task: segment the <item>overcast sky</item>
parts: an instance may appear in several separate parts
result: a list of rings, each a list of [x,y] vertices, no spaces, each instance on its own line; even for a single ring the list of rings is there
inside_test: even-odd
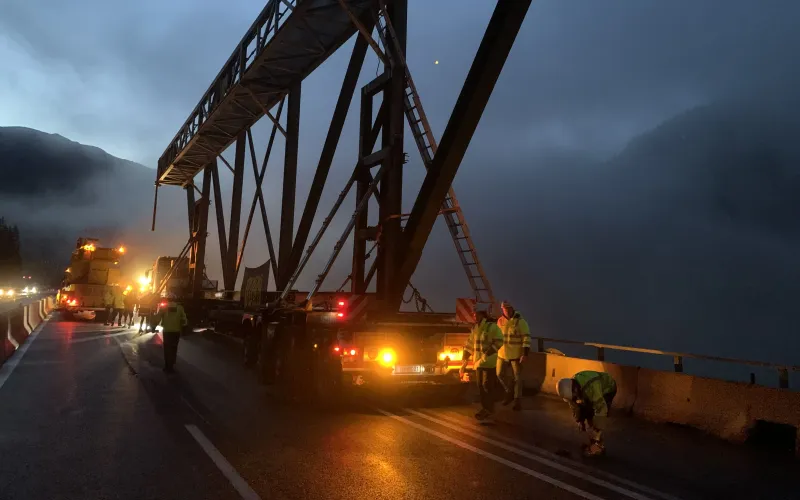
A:
[[[511,151],[525,144],[612,151],[637,132],[680,110],[729,92],[760,84],[795,69],[792,59],[798,36],[792,33],[800,5],[793,0],[535,0],[488,111],[483,128],[503,135]],[[83,0],[3,0],[0,11],[0,124],[30,126],[103,148],[114,155],[152,166],[264,4],[263,0],[232,0],[227,2]],[[442,127],[495,2],[485,0],[410,0],[409,59],[434,122]],[[341,76],[347,55],[343,50],[337,63],[323,66],[305,88],[304,97],[319,93],[336,94],[327,83]]]
[[[510,290],[531,302],[522,275],[533,284],[551,267],[553,284],[578,268],[586,271],[560,290],[538,290],[541,294],[571,296],[560,303],[569,317],[574,304],[588,303],[605,291],[607,276],[591,271],[608,263],[588,259],[585,249],[601,244],[609,256],[617,255],[621,242],[630,241],[638,228],[621,230],[615,241],[593,226],[600,238],[593,243],[581,239],[589,225],[610,224],[602,217],[591,219],[604,209],[583,207],[567,174],[556,180],[528,174],[570,162],[542,159],[579,154],[601,160],[617,154],[632,138],[689,109],[729,98],[782,99],[800,89],[796,51],[800,44],[800,1],[788,0],[535,0],[455,181],[489,272],[500,294]],[[19,125],[59,134],[153,168],[157,160],[263,6],[263,1],[198,2],[187,0],[73,0],[0,0],[0,125]],[[409,0],[408,60],[436,135],[440,137],[495,4],[488,0]],[[349,55],[352,40],[303,82],[298,207],[301,211]],[[517,219],[530,224],[525,196],[563,196],[557,204],[539,203],[539,225],[515,227],[541,256],[538,268],[525,262],[528,247],[498,252],[505,230],[497,221],[512,220],[505,207],[514,205]],[[357,149],[357,109],[352,106],[320,210],[327,211],[353,166]],[[180,208],[173,213],[159,212],[160,238],[169,238],[178,251],[185,234],[182,194],[176,189],[158,200]],[[284,141],[277,140],[267,180],[267,202],[274,234],[278,227],[280,168]],[[423,259],[416,275],[433,279],[432,288],[461,271],[455,258],[441,259]],[[265,247],[258,229],[244,259],[249,266],[263,263]],[[736,246],[718,241],[684,252],[688,260],[702,254],[712,263],[715,259],[709,249]],[[411,143],[406,146],[412,160],[406,170],[407,182],[421,179],[422,168]],[[323,263],[347,215],[343,215],[321,246],[319,258]],[[209,270],[212,277],[221,278],[215,258],[216,231],[211,221]],[[153,184],[143,187],[141,226],[149,230],[149,198]],[[606,311],[616,304],[619,325],[634,304],[612,297]],[[431,246],[453,252],[444,230],[435,229]],[[259,153],[263,150],[269,127],[262,121],[254,130]],[[364,83],[376,74],[376,58],[370,54],[360,77]],[[347,273],[349,244],[341,256],[346,265],[331,280],[336,286]],[[780,245],[768,262],[797,252]],[[245,215],[253,190],[248,169],[245,190]],[[689,237],[684,226],[675,223],[670,238]],[[415,185],[405,187],[406,209],[414,201]],[[754,239],[748,232],[736,233],[739,247]],[[569,241],[569,253],[556,245],[562,236]],[[681,287],[672,286],[672,297],[687,297]],[[582,281],[592,281],[591,292],[581,293]],[[628,202],[619,202],[630,211],[646,212]],[[518,178],[527,180],[528,186],[508,185]],[[603,196],[614,201],[618,193],[612,188]],[[710,235],[712,222],[696,235]],[[569,209],[575,226],[565,227]],[[503,202],[510,194],[516,203]],[[783,271],[768,271],[778,278]]]

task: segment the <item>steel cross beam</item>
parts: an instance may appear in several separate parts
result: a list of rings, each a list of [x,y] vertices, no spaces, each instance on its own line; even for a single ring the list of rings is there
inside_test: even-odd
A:
[[[404,232],[405,245],[403,255],[390,297],[390,307],[399,308],[405,288],[417,266],[437,216],[473,135],[529,8],[532,0],[498,0],[498,2],[444,132],[430,169],[427,173],[417,197]]]

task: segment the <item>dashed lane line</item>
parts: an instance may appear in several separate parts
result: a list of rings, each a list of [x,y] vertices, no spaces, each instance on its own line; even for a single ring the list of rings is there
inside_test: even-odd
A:
[[[416,410],[406,408],[405,411],[424,419],[491,445],[513,453],[520,456],[577,478],[597,485],[614,492],[635,500],[652,500],[651,498],[594,476],[577,470],[573,468],[554,461],[507,444],[481,434],[465,429],[463,425],[455,425]]]
[[[15,352],[0,368],[0,390],[2,388],[10,376],[18,365],[30,346],[36,339],[43,328],[49,321],[50,316],[44,319],[30,335],[26,341]]]
[[[222,473],[230,482],[239,494],[245,500],[261,500],[260,496],[256,493],[206,436],[202,432],[198,427],[192,424],[185,424],[187,430],[197,442],[203,450]]]
[[[507,466],[518,471],[571,493],[581,498],[589,500],[603,500],[603,498],[588,492],[545,474],[533,470],[529,468],[507,459],[471,445],[458,439],[437,431],[398,415],[378,408],[378,412],[397,421],[439,438],[466,450],[470,451],[484,457]]]
[[[472,422],[463,417],[428,411],[427,414],[453,423],[462,428],[466,425],[471,427],[477,432],[490,437],[494,441],[501,441],[513,446],[524,449],[563,464],[567,464],[571,467],[583,470],[591,475],[604,477],[614,482],[624,485],[662,500],[680,500],[679,498],[669,494],[599,469],[592,468],[582,463],[556,454],[536,446],[506,437],[497,432],[491,431],[486,429],[476,422]]]

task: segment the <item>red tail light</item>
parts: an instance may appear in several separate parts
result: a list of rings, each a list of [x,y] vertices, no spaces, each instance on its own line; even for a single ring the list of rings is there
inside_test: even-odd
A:
[[[337,318],[344,318],[344,314],[343,312],[339,312],[338,314],[337,312]]]
[[[355,349],[351,349],[349,352],[349,353],[351,356],[355,356],[357,354],[357,350]]]
[[[159,303],[159,307],[166,307],[168,303],[164,301]]]
[[[341,300],[339,301],[338,302],[338,307],[344,307],[346,304],[346,302],[342,300]]]

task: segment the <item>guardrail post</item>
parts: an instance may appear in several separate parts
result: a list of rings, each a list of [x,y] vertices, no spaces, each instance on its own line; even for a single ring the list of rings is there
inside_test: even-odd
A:
[[[600,361],[604,361],[605,359],[605,349],[602,347],[597,347],[597,360]]]
[[[683,369],[682,356],[673,356],[674,371],[677,373],[682,373]]]
[[[751,385],[755,385],[756,381],[756,378],[755,373],[751,372],[750,375],[750,383]]]
[[[538,352],[543,352],[545,351],[544,344],[544,340],[541,338],[537,338],[537,346]]]
[[[789,389],[789,382],[788,369],[784,368],[778,368],[779,378],[779,388],[784,389]]]

